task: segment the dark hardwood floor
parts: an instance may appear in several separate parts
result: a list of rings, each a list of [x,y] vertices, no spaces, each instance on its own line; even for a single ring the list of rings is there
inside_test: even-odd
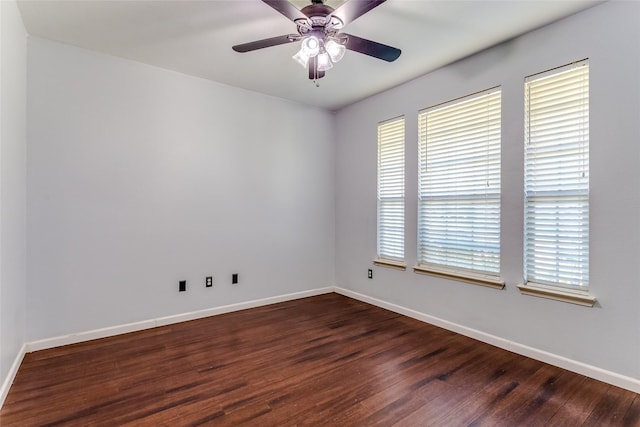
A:
[[[27,354],[0,413],[0,426],[113,425],[159,426],[232,425],[281,426],[300,425],[335,426],[640,426],[640,395],[557,368],[337,294],[328,294]]]

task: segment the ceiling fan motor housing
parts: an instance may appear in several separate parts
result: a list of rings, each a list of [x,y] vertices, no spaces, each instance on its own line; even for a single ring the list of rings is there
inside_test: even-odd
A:
[[[301,9],[301,12],[305,15],[309,17],[318,16],[326,16],[332,13],[334,10],[333,8],[320,2],[313,2],[312,4],[308,5]]]
[[[320,0],[314,0],[313,3],[301,9],[301,12],[309,18],[296,20],[297,28],[300,35],[305,36],[313,35],[317,36],[323,34],[334,38],[343,26],[343,22],[337,17],[331,14],[335,11],[331,6],[326,5]]]

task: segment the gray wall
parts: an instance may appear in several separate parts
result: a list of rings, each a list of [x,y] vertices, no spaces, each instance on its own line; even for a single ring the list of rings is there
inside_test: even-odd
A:
[[[0,213],[0,383],[5,379],[25,340],[26,236],[26,79],[27,55],[26,33],[15,2],[11,1],[0,1]]]
[[[640,2],[608,2],[443,68],[379,95],[345,108],[337,114],[336,201],[336,284],[352,291],[507,340],[634,378],[640,378],[640,288],[639,284],[640,246],[640,181],[637,176],[640,157],[640,25]],[[523,210],[523,77],[584,58],[590,60],[590,168],[591,172],[590,289],[598,299],[597,307],[590,308],[544,299],[521,295],[515,285],[522,282]],[[413,273],[411,266],[416,264],[417,230],[417,114],[420,109],[498,85],[502,85],[502,157],[501,268],[507,287],[502,291]],[[366,273],[376,255],[376,122],[400,115],[406,116],[406,242],[407,272],[375,267],[373,280],[368,280]],[[427,42],[424,54],[429,55]]]
[[[331,115],[321,110],[149,66],[30,37],[28,72],[28,314],[28,341],[51,337],[334,285],[334,135]],[[188,291],[178,294],[178,280],[187,279]],[[214,275],[214,287],[206,290],[203,278]],[[239,273],[240,285],[231,286],[231,273]],[[310,122],[315,132],[308,132]]]

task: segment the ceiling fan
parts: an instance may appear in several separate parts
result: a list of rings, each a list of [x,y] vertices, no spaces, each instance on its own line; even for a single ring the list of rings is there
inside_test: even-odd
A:
[[[336,9],[324,4],[324,0],[311,0],[311,4],[300,10],[287,0],[262,0],[262,1],[294,22],[297,27],[298,34],[291,34],[273,37],[233,46],[233,50],[237,52],[247,52],[268,47],[294,42],[301,41],[301,49],[293,58],[308,70],[309,79],[316,80],[325,76],[325,72],[329,69],[343,57],[347,49],[390,62],[395,60],[401,55],[401,50],[393,47],[345,33],[340,31],[344,26],[381,4],[387,0],[348,0]]]

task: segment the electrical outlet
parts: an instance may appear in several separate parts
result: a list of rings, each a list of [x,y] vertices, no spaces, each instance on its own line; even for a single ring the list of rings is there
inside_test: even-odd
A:
[[[372,279],[373,277],[373,273],[372,269],[368,269],[368,279]]]
[[[183,292],[186,291],[186,280],[183,280],[179,281],[179,292]]]
[[[207,276],[205,280],[205,286],[208,287],[212,287],[213,285],[213,277],[211,276]]]
[[[238,284],[238,274],[232,274],[232,284]]]

